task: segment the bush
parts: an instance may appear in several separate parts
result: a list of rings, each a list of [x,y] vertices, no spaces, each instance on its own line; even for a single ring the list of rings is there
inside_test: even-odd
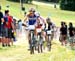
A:
[[[60,9],[64,10],[68,10],[75,11],[75,0],[61,0],[60,5]]]

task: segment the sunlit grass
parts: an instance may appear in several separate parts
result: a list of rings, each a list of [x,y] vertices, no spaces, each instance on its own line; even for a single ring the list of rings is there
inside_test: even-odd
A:
[[[63,21],[68,22],[66,23],[73,22],[75,25],[75,20],[74,22],[75,18],[75,12],[69,11],[60,10],[59,8],[56,9],[52,7],[43,5],[27,4],[24,4],[24,6],[26,9],[27,12],[29,8],[32,7],[36,8],[37,12],[38,10],[42,16],[46,18],[46,17],[50,16],[48,17],[52,17],[50,18],[55,22],[57,26],[59,26],[61,21]],[[15,16],[19,18],[24,19],[24,15],[23,12],[20,11],[20,3],[18,1],[18,3],[4,0],[0,1],[0,3],[3,7],[3,12],[6,8],[6,5],[10,5],[10,9],[9,7],[11,14],[11,15]]]
[[[30,55],[30,54],[27,50],[27,46],[23,45],[20,45],[7,48],[2,48],[0,51],[0,59],[1,57],[5,59],[6,59],[7,57],[8,61],[14,61],[12,60],[16,61],[20,60],[18,61],[63,61],[68,60],[69,61],[73,60],[74,61],[75,59],[74,60],[75,54],[74,56],[75,52],[72,50],[70,50],[65,47],[60,45],[60,43],[58,43],[55,41],[53,41],[52,44],[52,48],[51,52],[46,52],[37,54],[36,52],[34,55]]]
[[[34,55],[30,55],[29,51],[26,49],[28,49],[28,45],[26,41],[25,43],[19,45],[15,45],[11,47],[1,47],[0,45],[0,61],[75,61],[75,51],[70,49],[69,48],[71,47],[68,48],[64,46],[61,46],[59,42],[55,40],[55,41],[52,42],[52,48],[51,52],[47,52],[41,53],[40,54],[36,53]],[[49,6],[45,6],[44,4],[44,6],[40,5],[38,5],[38,9],[36,5],[28,4],[24,4],[25,8],[26,6],[26,10],[27,12],[29,7],[33,7],[37,8],[37,9],[41,14],[44,18],[45,17],[50,16],[52,20],[56,23],[57,26],[60,26],[60,22],[63,21],[68,22],[66,23],[73,22],[75,25],[75,20],[74,22],[75,18],[75,12],[61,10],[59,9],[55,9]],[[19,3],[11,2],[5,0],[1,0],[0,3],[2,5],[2,9],[3,13],[6,8],[6,5],[10,5],[10,9],[9,7],[11,14],[11,15],[15,16],[19,18],[24,19],[23,13],[20,12],[20,4]],[[19,41],[21,41],[20,39]]]

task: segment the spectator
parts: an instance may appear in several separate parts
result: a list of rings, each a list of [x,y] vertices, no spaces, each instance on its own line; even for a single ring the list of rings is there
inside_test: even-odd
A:
[[[16,33],[17,32],[12,32],[12,35],[13,41],[16,41]],[[15,31],[16,31],[17,27],[16,23],[16,19],[13,18],[13,22]]]
[[[60,37],[61,45],[66,45],[67,43],[66,38],[67,40],[67,27],[65,22],[61,22],[60,34]]]
[[[20,34],[22,31],[22,21],[21,18],[18,22],[18,26]]]
[[[9,10],[5,10],[5,15],[6,15],[8,20],[5,26],[6,30],[7,41],[7,45],[10,46],[10,41],[13,45],[13,41],[11,40],[12,36],[12,28],[14,32],[14,27],[13,23],[12,19],[13,20],[11,16],[9,14]]]
[[[2,42],[2,46],[4,47],[5,40],[4,35],[3,22],[4,24],[3,14],[0,9],[0,42]]]
[[[74,45],[74,28],[72,23],[70,21],[69,25],[69,29],[68,27],[69,33],[69,38],[70,46],[73,47]]]

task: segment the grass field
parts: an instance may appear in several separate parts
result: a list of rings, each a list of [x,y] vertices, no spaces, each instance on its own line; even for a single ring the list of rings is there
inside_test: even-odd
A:
[[[4,48],[0,46],[0,61],[75,61],[75,50],[71,50],[69,46],[64,47],[66,46],[61,46],[59,42],[57,41],[53,41],[52,44],[52,48],[51,52],[48,52],[44,51],[43,53],[39,53],[39,54],[35,52],[35,54],[34,55],[30,55],[29,51],[28,50],[28,43],[25,41],[27,40],[25,36],[23,37],[18,38],[18,40],[14,46],[10,47],[6,48],[8,47],[4,47]],[[17,43],[18,43],[18,44],[17,45]]]
[[[36,52],[34,55],[30,55],[28,50],[26,49],[28,49],[28,45],[25,37],[21,37],[17,40],[19,41],[17,43],[20,45],[15,45],[11,47],[4,47],[4,48],[0,46],[0,61],[75,61],[75,50],[71,50],[69,46],[63,47],[65,46],[61,46],[59,42],[55,40],[55,41],[52,42],[53,46],[52,44],[52,51],[50,52],[46,52],[38,54]],[[27,12],[29,7],[33,7],[37,8],[37,9],[41,14],[43,17],[47,17],[49,14],[50,16],[54,22],[55,22],[57,26],[60,26],[60,22],[62,21],[66,21],[68,23],[69,22],[73,22],[75,25],[75,12],[61,10],[59,9],[54,9],[53,7],[42,5],[38,5],[38,8],[37,5],[29,4],[24,4],[25,8],[26,6],[26,10]],[[10,5],[10,9],[9,7],[11,14],[11,15],[15,16],[19,18],[24,19],[23,13],[20,12],[20,6],[19,5],[21,4],[14,2],[12,2],[4,0],[0,0],[0,4],[1,4],[3,8],[2,9],[3,12],[6,8],[6,5]]]
[[[52,7],[44,5],[41,5],[37,4],[39,5],[29,4],[24,4],[24,7],[26,7],[26,11],[28,11],[29,7],[34,7],[38,10],[36,11],[39,11],[43,17],[48,17],[49,15],[56,24],[57,25],[59,26],[61,21],[66,21],[68,23],[69,22],[73,22],[75,25],[75,12],[70,11],[66,11],[58,9],[59,8],[56,9]],[[3,11],[4,10],[6,9],[6,5],[10,5],[10,8],[9,8],[11,12],[11,14],[19,18],[25,19],[24,18],[23,13],[20,12],[20,3],[18,2],[19,3],[14,2],[10,2],[5,0],[1,0],[0,3],[3,7]]]

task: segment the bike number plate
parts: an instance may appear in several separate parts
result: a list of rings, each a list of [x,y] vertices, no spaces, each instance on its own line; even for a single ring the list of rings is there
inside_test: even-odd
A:
[[[50,30],[46,32],[48,33],[46,34],[52,34],[51,30]]]
[[[35,26],[33,25],[29,25],[28,29],[30,30],[34,30],[35,28]]]
[[[42,31],[41,28],[37,28],[36,30],[38,33]]]

